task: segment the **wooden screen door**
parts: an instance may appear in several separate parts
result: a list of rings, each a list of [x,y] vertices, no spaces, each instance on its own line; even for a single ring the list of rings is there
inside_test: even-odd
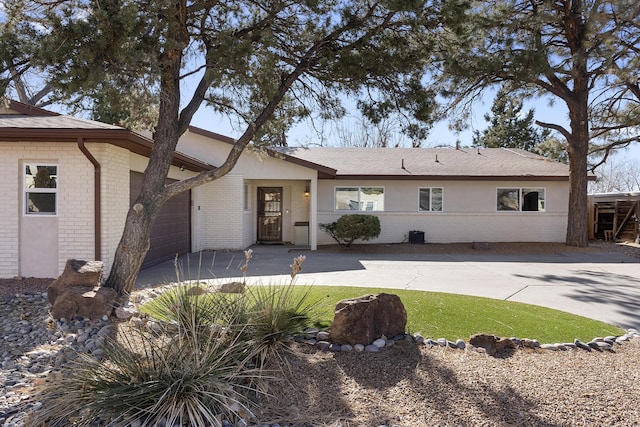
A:
[[[282,242],[282,187],[258,187],[258,236],[257,240],[263,242]]]

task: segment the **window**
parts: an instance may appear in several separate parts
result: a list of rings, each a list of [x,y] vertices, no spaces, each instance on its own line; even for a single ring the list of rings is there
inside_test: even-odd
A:
[[[335,192],[335,210],[376,211],[384,211],[384,187],[336,187]]]
[[[497,188],[497,211],[534,211],[545,212],[545,188]]]
[[[443,188],[419,188],[419,211],[426,211],[441,212],[443,209]]]
[[[25,204],[25,214],[30,215],[55,215],[57,212],[57,165],[44,165],[31,163],[24,166]]]

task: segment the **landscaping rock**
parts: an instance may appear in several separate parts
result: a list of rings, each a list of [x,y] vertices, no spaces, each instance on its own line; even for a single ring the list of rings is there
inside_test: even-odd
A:
[[[406,311],[399,297],[392,294],[381,293],[372,295],[367,295],[356,298],[339,301],[336,306],[330,333],[333,342],[353,344],[359,343],[369,343],[382,336],[392,336],[405,333],[407,318]]]
[[[244,292],[246,287],[245,283],[236,281],[234,282],[223,283],[219,289],[219,292],[224,293],[242,293]]]
[[[516,348],[515,344],[512,340],[505,338],[501,338],[494,335],[484,334],[476,334],[470,337],[469,343],[475,347],[480,347],[484,348],[489,355],[495,355],[500,353],[506,350],[511,350]]]
[[[324,331],[319,331],[316,336],[317,339],[320,340],[329,340],[330,336],[330,335],[328,332]]]
[[[114,289],[100,287],[105,264],[101,261],[88,261],[69,259],[63,272],[47,289],[47,298],[52,307],[51,314],[55,319],[71,319],[78,318],[98,319],[110,315],[113,309],[117,293]]]
[[[376,353],[380,351],[380,347],[375,346],[377,345],[370,344],[366,346],[365,349],[366,352],[372,352]]]

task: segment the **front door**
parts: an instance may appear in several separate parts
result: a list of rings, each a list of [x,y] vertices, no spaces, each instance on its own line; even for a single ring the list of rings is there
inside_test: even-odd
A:
[[[282,242],[282,187],[258,187],[258,236],[257,240],[261,242]]]

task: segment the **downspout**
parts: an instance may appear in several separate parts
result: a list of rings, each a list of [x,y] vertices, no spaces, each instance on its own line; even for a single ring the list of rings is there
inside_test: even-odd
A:
[[[101,253],[101,165],[87,149],[84,142],[84,138],[78,138],[77,141],[78,147],[85,156],[94,166],[94,224],[95,260],[102,260]]]

